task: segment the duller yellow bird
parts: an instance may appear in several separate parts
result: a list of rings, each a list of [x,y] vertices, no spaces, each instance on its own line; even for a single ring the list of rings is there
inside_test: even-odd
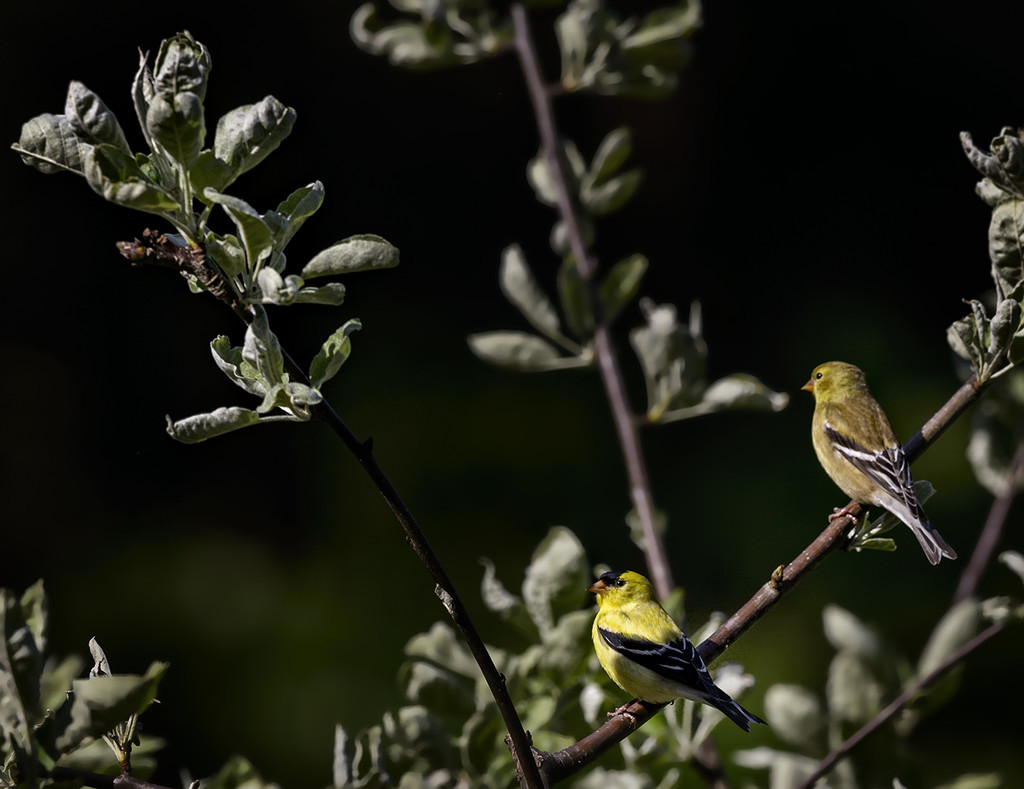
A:
[[[954,559],[958,556],[930,523],[915,495],[908,460],[885,414],[868,389],[863,372],[854,365],[832,361],[817,366],[802,389],[811,392],[816,400],[812,421],[812,441],[817,456],[825,471],[844,493],[860,504],[877,506],[888,510],[911,529],[931,564],[938,564],[942,557]],[[845,507],[835,509],[829,521],[849,513]]]
[[[702,658],[669,615],[656,600],[649,580],[636,572],[606,572],[586,590],[596,595],[599,608],[592,630],[594,644],[601,665],[616,684],[626,692],[641,700],[654,703],[665,703],[680,698],[687,698],[717,708],[745,731],[749,731],[751,722],[764,724],[764,721],[746,710],[715,684]]]

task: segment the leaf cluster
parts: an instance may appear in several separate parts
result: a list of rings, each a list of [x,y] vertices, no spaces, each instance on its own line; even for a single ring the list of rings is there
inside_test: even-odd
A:
[[[43,584],[40,580],[19,597],[8,589],[0,589],[0,725],[4,736],[0,745],[0,786],[46,787],[60,782],[54,775],[57,768],[70,766],[97,771],[114,767],[129,768],[133,745],[137,745],[136,718],[154,701],[158,685],[168,664],[154,662],[144,675],[113,675],[99,645],[93,640],[89,646],[96,663],[87,678],[76,678],[84,664],[77,655],[58,660],[49,655],[47,638],[48,606]],[[103,738],[115,754],[116,762],[107,751],[106,758],[87,747]]]
[[[513,370],[531,372],[590,367],[596,363],[593,342],[596,311],[607,321],[615,320],[638,297],[649,263],[645,256],[636,252],[610,266],[593,288],[584,279],[572,254],[564,221],[557,219],[551,234],[551,248],[562,257],[557,276],[558,305],[544,292],[519,246],[514,244],[503,250],[498,279],[503,294],[538,333],[509,330],[481,332],[468,337],[471,350],[484,361]],[[703,338],[700,305],[693,305],[688,321],[681,321],[673,304],[658,305],[648,299],[639,300],[645,323],[629,331],[629,339],[645,377],[648,404],[645,418],[650,422],[671,422],[733,408],[779,411],[789,402],[787,394],[772,391],[750,374],[734,374],[709,383],[706,377],[707,348]],[[589,163],[572,141],[563,141],[561,153],[567,184],[578,207],[577,215],[585,246],[592,247],[596,233],[593,219],[619,210],[631,199],[643,178],[639,168],[622,170],[633,148],[629,129],[617,128],[604,137]],[[528,163],[527,175],[539,202],[554,207],[558,202],[558,179],[542,153]]]
[[[988,154],[976,147],[969,132],[961,132],[961,141],[968,159],[983,176],[976,188],[977,193],[992,210],[988,239],[994,293],[990,307],[976,299],[970,300],[971,313],[954,323],[948,331],[948,340],[954,351],[970,365],[979,382],[984,382],[1024,359],[1024,327],[1022,323],[1022,305],[1024,301],[1024,140],[1020,131],[1007,127],[991,142]]]
[[[652,10],[641,17],[620,18],[604,0],[570,0],[555,21],[554,29],[561,62],[560,89],[565,92],[586,92],[654,99],[663,97],[676,88],[678,71],[691,59],[691,37],[700,27],[702,18],[700,2],[687,0]],[[386,56],[392,65],[417,70],[434,69],[471,63],[506,52],[512,47],[513,27],[507,14],[479,0],[391,0],[391,5],[402,14],[396,19],[384,21],[375,2],[359,6],[349,24],[354,43],[372,54]],[[530,5],[560,5],[556,2],[537,0]]]
[[[318,181],[294,191],[274,209],[259,214],[248,202],[224,190],[273,152],[292,130],[297,114],[272,96],[231,110],[217,121],[212,147],[206,149],[205,97],[212,64],[209,51],[186,31],[162,42],[152,70],[143,54],[131,91],[135,109],[149,153],[132,153],[119,121],[100,98],[79,81],[71,82],[63,115],[44,114],[24,123],[19,141],[13,146],[24,162],[45,173],[68,171],[83,176],[95,192],[118,205],[159,215],[174,225],[181,235],[161,237],[181,249],[180,259],[192,258],[214,267],[215,277],[196,276],[196,268],[178,267],[194,292],[209,290],[240,308],[248,324],[243,347],[233,347],[223,335],[210,343],[214,360],[233,383],[262,400],[257,408],[225,407],[176,421],[168,420],[168,433],[177,440],[191,444],[262,421],[309,420],[312,408],[323,401],[320,388],[337,373],[351,351],[351,334],[362,326],[356,318],[346,322],[324,341],[308,372],[308,382],[293,380],[263,305],[316,304],[338,306],[344,301],[346,289],[339,281],[310,287],[310,279],[397,266],[398,250],[380,236],[365,234],[348,237],[319,252],[296,274],[286,274],[286,248],[302,225],[324,202],[324,186]],[[212,208],[219,207],[230,220],[236,232],[221,234],[208,227]],[[147,259],[134,251],[124,253],[132,259]],[[225,283],[227,294],[219,293],[220,284]]]

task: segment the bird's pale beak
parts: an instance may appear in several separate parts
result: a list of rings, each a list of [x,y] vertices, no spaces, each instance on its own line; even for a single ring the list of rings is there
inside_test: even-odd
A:
[[[812,377],[806,384],[801,387],[801,390],[811,392],[813,393],[814,389],[814,380]]]
[[[595,583],[588,587],[586,591],[599,595],[607,594],[610,588],[602,579],[595,582]]]

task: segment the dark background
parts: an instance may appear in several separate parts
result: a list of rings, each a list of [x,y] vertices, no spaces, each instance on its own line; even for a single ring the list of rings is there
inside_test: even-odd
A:
[[[810,397],[797,391],[814,365],[832,357],[860,364],[903,439],[915,431],[958,386],[945,328],[990,287],[986,242],[989,209],[973,194],[978,176],[962,153],[957,133],[969,130],[983,147],[1004,126],[1021,123],[1020,6],[997,2],[796,8],[773,3],[709,2],[693,60],[672,97],[661,103],[579,96],[558,100],[559,123],[589,157],[608,130],[628,124],[647,180],[629,208],[599,224],[596,253],[606,264],[639,250],[652,261],[643,292],[661,303],[703,302],[712,377],[747,370],[794,399],[781,415],[730,414],[645,432],[656,502],[670,514],[669,552],[694,625],[714,610],[732,611],[819,532],[831,507],[845,502],[814,460],[809,439]],[[146,729],[171,741],[157,778],[176,784],[179,767],[205,777],[235,751],[250,757],[266,777],[293,788],[329,784],[333,724],[359,730],[401,703],[395,678],[404,642],[443,616],[429,581],[370,482],[323,426],[273,425],[186,448],[167,438],[163,421],[225,405],[254,405],[214,368],[207,345],[216,334],[243,335],[233,316],[165,271],[129,268],[113,247],[157,220],[105,204],[79,178],[39,174],[4,155],[6,288],[2,336],[7,404],[3,428],[3,585],[20,590],[44,576],[51,596],[54,652],[82,652],[96,635],[117,671],[140,672],[155,658],[172,662]],[[68,80],[81,79],[115,110],[133,145],[142,146],[129,97],[140,48],[156,53],[161,39],[187,28],[210,49],[214,64],[206,105],[209,128],[228,109],[273,94],[299,112],[294,133],[274,155],[230,189],[263,212],[315,178],[326,183],[327,202],[288,249],[295,269],[323,247],[353,233],[377,232],[401,248],[399,269],[350,277],[344,307],[275,310],[273,325],[293,355],[308,360],[325,336],[350,316],[363,319],[352,357],[326,393],[359,436],[374,438],[377,456],[418,518],[491,642],[504,636],[478,603],[479,556],[492,557],[505,584],[517,590],[530,553],[551,524],[566,524],[582,538],[593,562],[642,567],[621,520],[630,503],[610,419],[595,373],[516,375],[485,367],[468,353],[467,333],[526,325],[496,288],[500,251],[517,241],[550,293],[557,264],[546,243],[553,215],[534,201],[523,171],[538,142],[514,57],[428,75],[403,72],[354,48],[347,31],[353,5],[292,2],[268,12],[173,11],[136,5],[98,15],[71,3],[7,9],[0,48],[7,97],[2,129],[11,143],[30,116],[62,110]],[[940,490],[928,512],[965,561],[930,567],[904,530],[896,554],[835,555],[729,652],[758,675],[758,687],[743,703],[755,711],[772,681],[798,682],[821,691],[831,652],[820,633],[821,606],[833,601],[872,623],[913,660],[948,603],[990,503],[965,462],[966,419],[914,466]],[[967,771],[1001,769],[1019,782],[1020,635],[1006,634],[969,660],[960,696],[913,735],[924,786]],[[992,568],[981,594],[1020,594],[1008,571]],[[547,13],[535,25],[545,52],[552,54]],[[1002,546],[1021,548],[1018,511]],[[623,358],[640,405],[639,373],[628,351]],[[620,339],[640,318],[632,311],[617,326]],[[762,731],[750,746],[776,742]]]

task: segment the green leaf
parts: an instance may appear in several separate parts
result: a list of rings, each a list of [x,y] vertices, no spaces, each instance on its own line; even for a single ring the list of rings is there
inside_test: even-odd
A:
[[[204,191],[204,197],[208,202],[220,205],[230,217],[237,229],[246,253],[247,269],[253,275],[271,255],[273,242],[270,229],[259,214],[245,201],[235,197],[217,192],[209,188]]]
[[[981,622],[980,605],[976,599],[968,598],[950,608],[935,627],[923,650],[917,666],[917,677],[924,677],[939,666],[946,658],[966,643],[979,632]]]
[[[304,283],[301,277],[294,275],[283,277],[274,268],[264,267],[258,271],[257,282],[261,295],[258,300],[265,304],[286,305],[294,303]]]
[[[441,666],[421,661],[413,661],[402,666],[398,677],[406,699],[415,704],[419,704],[430,709],[432,713],[453,720],[465,720],[475,709],[475,704],[473,683],[465,677],[461,677]]]
[[[239,756],[232,756],[216,774],[202,781],[202,789],[279,789],[278,785],[264,780],[252,764],[243,757]],[[346,784],[334,784],[340,788]]]
[[[396,267],[399,262],[399,250],[380,236],[369,234],[362,234],[343,239],[314,256],[302,270],[302,278],[309,279],[320,276],[342,274],[361,271]]]
[[[1024,555],[1017,551],[1010,550],[999,553],[998,561],[1003,564],[1016,574],[1021,581],[1024,582]]]
[[[68,171],[84,176],[85,160],[93,146],[81,139],[65,115],[42,114],[23,124],[18,142],[13,147],[24,163],[46,174]]]
[[[770,687],[765,695],[764,702],[765,716],[773,732],[782,740],[793,745],[805,747],[812,745],[816,736],[824,727],[826,721],[818,696],[802,686],[787,684],[777,684]]]
[[[208,231],[206,237],[206,250],[211,259],[226,276],[231,278],[240,276],[245,270],[246,266],[246,259],[245,252],[239,239],[235,236],[230,234],[223,236]]]
[[[844,651],[869,661],[875,661],[882,655],[883,645],[876,633],[853,614],[837,605],[829,603],[823,610],[824,636],[837,651]]]
[[[962,358],[968,362],[979,377],[985,366],[985,351],[984,332],[988,322],[987,315],[983,305],[978,300],[972,300],[968,302],[972,309],[971,313],[965,317],[954,322],[947,331],[947,340],[952,349]]]
[[[229,165],[217,157],[211,149],[203,149],[190,169],[189,174],[192,188],[196,195],[203,199],[207,189],[222,193],[235,179],[235,175]]]
[[[12,734],[26,746],[30,735],[30,726],[42,715],[39,708],[41,679],[43,668],[43,657],[39,647],[40,643],[31,623],[38,629],[41,610],[37,610],[32,598],[42,592],[28,594],[29,610],[7,589],[0,589],[0,698],[0,729],[5,737]]]
[[[1001,202],[993,208],[988,234],[989,252],[993,266],[992,271],[997,288],[997,295],[1002,298],[1011,298],[1019,302],[1024,295],[1024,255],[1021,250],[1024,243],[1024,199],[1015,196]]]
[[[570,331],[581,339],[587,339],[593,334],[594,320],[588,285],[583,279],[572,257],[566,257],[560,267],[557,281],[561,307]]]
[[[553,527],[534,552],[526,571],[522,589],[523,599],[532,618],[543,638],[551,632],[558,617],[570,611],[578,610],[587,598],[586,587],[591,580],[589,576],[589,566],[582,543],[571,530],[565,527]]]
[[[167,431],[170,436],[181,443],[190,444],[197,443],[257,423],[261,417],[255,412],[241,407],[221,407],[210,413],[196,415],[176,421],[167,418]]]
[[[315,389],[303,383],[283,381],[273,385],[267,392],[262,403],[256,408],[257,414],[266,414],[276,408],[284,409],[300,421],[308,421],[311,417],[311,408],[319,404],[323,401],[322,395]]]
[[[1024,484],[1024,480],[1013,462],[1018,440],[1015,436],[1015,430],[1024,418],[1024,370],[1015,369],[1000,378],[995,386],[991,387],[987,396],[977,403],[972,414],[970,439],[965,453],[977,480],[993,497],[1003,496],[1013,489],[1019,490]]]
[[[658,422],[668,410],[692,406],[700,402],[706,388],[705,378],[707,349],[703,339],[700,306],[696,301],[692,306],[688,323],[684,325],[680,322],[674,304],[658,305],[648,299],[641,299],[640,306],[646,320],[646,326],[631,330],[629,338],[643,370],[648,394],[648,420]]]
[[[480,559],[485,569],[481,583],[481,599],[489,611],[496,613],[507,624],[532,641],[536,641],[540,636],[522,599],[508,591],[497,577],[494,565],[489,559]]]
[[[351,319],[332,334],[323,344],[320,350],[311,362],[309,374],[313,387],[318,389],[335,375],[350,355],[351,351],[351,344],[350,335],[363,327],[359,319]]]
[[[105,144],[92,148],[86,157],[84,174],[91,188],[109,201],[138,210],[153,213],[171,212],[179,208],[178,201],[157,184],[148,178],[133,158],[113,146]]]
[[[884,690],[863,659],[855,653],[843,650],[837,653],[830,663],[826,685],[826,693],[830,713],[833,718],[857,724],[864,723],[872,719],[881,708]]]
[[[514,243],[504,249],[499,270],[499,285],[504,295],[534,327],[558,343],[563,338],[560,329],[560,322],[554,306],[539,286],[528,266],[521,248]]]
[[[48,603],[43,580],[41,578],[25,590],[21,598],[20,603],[26,625],[31,633],[39,654],[44,655],[47,649],[47,636],[49,612]]]
[[[213,148],[214,154],[231,168],[235,178],[254,167],[275,150],[292,131],[296,118],[295,110],[285,105],[269,94],[258,103],[241,106],[227,113],[218,121]]]
[[[205,46],[195,40],[188,31],[184,31],[163,41],[155,59],[153,85],[156,92],[173,95],[186,92],[195,94],[201,101],[205,96],[209,72],[211,67],[211,60],[209,52]]]
[[[585,188],[581,190],[580,198],[584,207],[594,216],[605,216],[621,208],[635,193],[639,186],[643,176],[641,170],[632,170]]]
[[[332,306],[337,306],[343,303],[345,299],[346,289],[343,283],[331,282],[319,287],[304,286],[297,294],[294,303],[317,304]]]
[[[131,716],[143,712],[155,699],[157,687],[168,667],[167,663],[153,663],[144,676],[121,675],[113,676],[99,676],[74,682],[72,686],[72,697],[67,717],[58,728],[55,744],[60,752],[67,752],[82,746],[90,740],[100,736]]]
[[[592,162],[589,173],[590,178],[594,184],[602,183],[621,168],[632,151],[632,145],[631,134],[628,128],[620,127],[608,133],[599,145]]]
[[[190,92],[168,93],[158,92],[149,103],[145,124],[151,139],[184,171],[190,171],[198,160],[205,136],[205,119],[202,101],[197,94]]]
[[[493,331],[474,334],[468,337],[468,343],[471,350],[478,358],[497,366],[524,372],[537,372],[586,366],[592,362],[588,353],[577,356],[562,356],[557,348],[546,340],[535,335],[516,331]]]
[[[242,348],[231,346],[230,341],[226,336],[220,335],[211,342],[211,349],[215,362],[224,374],[234,383],[251,394],[261,397],[265,396],[267,389],[267,385],[262,379],[257,368],[243,357]]]
[[[595,613],[589,609],[568,612],[558,618],[553,627],[547,631],[543,639],[544,647],[539,667],[544,675],[549,677],[557,684],[574,675],[584,661],[594,652],[590,637]]]
[[[351,739],[345,730],[340,724],[336,724],[333,755],[333,767],[332,771],[333,779],[332,786],[339,789],[353,785],[356,779],[353,768],[352,749]]]
[[[275,249],[282,252],[294,235],[307,219],[319,209],[324,199],[324,186],[319,180],[295,191],[273,211],[268,211],[264,217],[273,234]]]
[[[749,410],[771,412],[779,412],[788,405],[789,397],[786,393],[773,391],[751,375],[743,373],[736,373],[717,380],[706,388],[697,404],[684,408],[665,411],[658,419],[658,423],[666,423],[705,415],[725,410]]]
[[[65,115],[79,138],[90,144],[110,144],[129,156],[132,154],[124,133],[116,117],[96,94],[79,81],[72,81],[69,86],[65,107]]]
[[[629,531],[631,541],[642,551],[646,553],[646,540],[644,535],[643,524],[636,509],[632,508],[625,516],[625,521]],[[667,529],[668,521],[668,517],[664,510],[658,509],[654,514],[654,529],[656,534],[660,535],[664,535]]]
[[[599,293],[605,317],[609,322],[614,320],[621,312],[638,294],[642,280],[648,268],[648,260],[643,254],[635,253],[624,259],[618,261],[601,281]]]
[[[242,353],[243,360],[249,363],[258,373],[258,377],[269,388],[286,380],[283,367],[283,356],[277,336],[271,331],[265,310],[257,306],[254,318],[247,328]]]

